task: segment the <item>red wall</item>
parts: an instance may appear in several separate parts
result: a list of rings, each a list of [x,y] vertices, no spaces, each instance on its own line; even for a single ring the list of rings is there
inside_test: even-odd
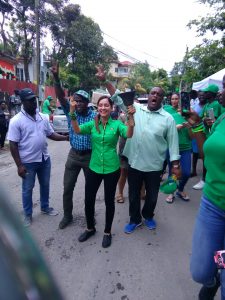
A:
[[[37,86],[35,84],[31,83],[29,83],[21,81],[12,80],[4,79],[0,79],[0,88],[2,92],[6,92],[10,95],[14,94],[14,90],[17,89],[29,88],[32,89],[32,90],[35,94],[37,90]]]
[[[0,79],[0,90],[9,94],[10,95],[14,94],[14,90],[17,89],[19,90],[25,88],[30,88],[36,95],[37,91],[37,85],[33,84],[34,83],[29,83],[22,81],[11,80],[5,79]],[[55,91],[54,87],[49,86],[45,86],[45,88],[44,97],[51,96],[55,99],[56,98]],[[67,95],[67,90],[65,90],[65,95]]]

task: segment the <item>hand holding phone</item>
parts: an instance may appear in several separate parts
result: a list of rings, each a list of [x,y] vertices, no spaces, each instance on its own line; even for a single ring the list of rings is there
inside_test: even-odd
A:
[[[225,250],[219,250],[221,251],[217,251],[213,254],[215,254],[214,256],[214,260],[216,264],[218,269],[225,269]]]
[[[211,120],[215,121],[215,117],[213,108],[210,108],[208,111],[208,116]]]

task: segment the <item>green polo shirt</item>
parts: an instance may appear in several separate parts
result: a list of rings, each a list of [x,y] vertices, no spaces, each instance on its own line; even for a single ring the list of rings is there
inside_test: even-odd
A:
[[[117,154],[117,144],[119,136],[127,138],[127,126],[123,124],[120,120],[112,120],[111,117],[108,120],[108,121],[104,127],[101,121],[99,121],[99,125],[100,133],[96,129],[94,119],[84,124],[80,125],[81,134],[91,134],[92,151],[90,163],[89,168],[93,171],[100,174],[106,174],[111,173],[119,169],[120,165],[119,158]]]
[[[204,144],[204,163],[207,170],[206,178],[203,192],[206,197],[213,203],[218,207],[225,211],[225,150],[225,116],[223,113],[216,121],[213,125],[211,132],[211,134]]]

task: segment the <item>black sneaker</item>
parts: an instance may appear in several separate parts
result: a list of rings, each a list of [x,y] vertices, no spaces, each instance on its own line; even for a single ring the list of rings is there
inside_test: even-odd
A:
[[[87,240],[96,233],[96,229],[92,229],[94,230],[86,230],[79,236],[78,241],[81,242],[85,242]]]
[[[109,234],[104,234],[102,243],[102,247],[105,248],[110,247],[112,238],[111,234],[107,235]]]
[[[220,277],[218,273],[216,276],[216,282],[215,286],[211,287],[208,287],[204,286],[200,289],[199,296],[199,300],[214,300],[215,294],[216,296],[217,291],[220,286]]]
[[[71,222],[72,224],[73,218],[74,217],[68,217],[64,216],[62,220],[60,221],[59,225],[59,229],[63,229],[67,227]]]

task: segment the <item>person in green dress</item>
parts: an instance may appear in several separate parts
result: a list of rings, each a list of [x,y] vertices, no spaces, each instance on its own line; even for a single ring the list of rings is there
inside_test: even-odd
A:
[[[171,105],[164,105],[164,109],[171,114],[175,121],[178,133],[179,143],[179,148],[180,160],[182,175],[179,181],[178,188],[176,195],[179,198],[185,201],[189,201],[189,197],[184,191],[185,186],[187,183],[191,173],[191,139],[190,130],[186,127],[185,123],[186,121],[180,112],[180,107],[179,105],[180,101],[180,97],[178,93],[173,93],[171,97]],[[174,194],[169,194],[166,199],[166,203],[172,203],[175,197]],[[168,156],[169,176],[171,176],[171,164]]]
[[[114,201],[117,183],[120,176],[120,163],[117,151],[117,143],[120,136],[127,138],[131,138],[133,134],[134,123],[133,114],[135,113],[135,109],[132,105],[128,107],[128,118],[127,125],[123,124],[120,120],[113,120],[110,115],[113,108],[113,103],[109,96],[101,96],[97,102],[98,114],[95,119],[81,125],[80,126],[76,120],[76,116],[75,112],[76,102],[72,100],[70,106],[70,113],[71,121],[74,131],[79,134],[90,134],[92,143],[92,151],[88,174],[86,178],[85,195],[85,212],[87,224],[87,229],[80,236],[78,240],[82,243],[96,233],[94,217],[96,195],[102,181],[104,181],[104,190],[106,211],[104,237],[103,235],[102,247],[105,248],[111,246],[111,230],[115,209],[115,205]]]

